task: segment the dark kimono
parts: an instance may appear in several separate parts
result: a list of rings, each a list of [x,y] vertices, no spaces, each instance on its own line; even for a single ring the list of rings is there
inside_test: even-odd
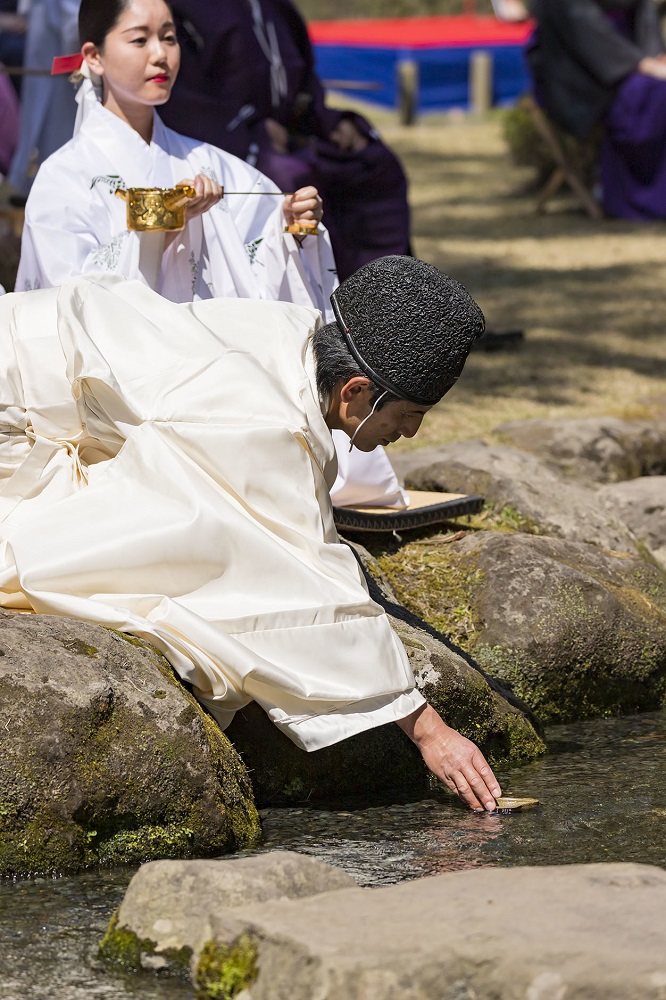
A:
[[[177,21],[181,46],[181,70],[170,100],[159,112],[169,127],[213,144],[247,160],[289,192],[308,184],[316,185],[324,200],[325,224],[329,228],[341,280],[368,261],[386,254],[409,254],[409,217],[406,179],[397,158],[378,138],[367,121],[357,114],[326,109],[323,89],[314,70],[314,57],[304,21],[290,0],[228,0],[216,5],[204,0],[177,0],[172,6]],[[361,152],[342,152],[328,137],[342,117],[350,119],[369,141]],[[290,146],[287,154],[274,153],[265,125],[267,117],[276,120],[290,132]]]
[[[600,180],[605,211],[611,216],[638,219],[666,219],[666,82],[637,72],[638,64],[644,56],[655,57],[665,51],[654,0],[532,0],[531,9],[538,26],[528,50],[528,60],[535,84],[536,96],[554,120],[576,137],[586,138],[598,122],[604,123],[604,135],[600,164]]]

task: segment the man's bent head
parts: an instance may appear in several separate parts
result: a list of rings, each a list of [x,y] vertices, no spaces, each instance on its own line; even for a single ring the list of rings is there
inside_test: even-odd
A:
[[[461,285],[428,263],[411,257],[389,256],[374,261],[361,268],[340,285],[331,298],[339,328],[350,352],[364,374],[394,397],[429,407],[438,402],[458,379],[473,343],[483,332],[485,323],[482,311]]]
[[[484,330],[484,318],[479,307],[460,284],[428,264],[412,257],[385,257],[364,266],[341,285],[331,298],[338,322],[321,327],[313,337],[318,390],[325,403],[328,426],[345,430],[359,450],[367,451],[417,433],[425,413],[455,384],[474,341]]]

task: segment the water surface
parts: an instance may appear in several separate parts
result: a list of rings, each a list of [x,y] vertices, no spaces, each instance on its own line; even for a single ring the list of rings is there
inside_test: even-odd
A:
[[[505,793],[534,796],[542,800],[539,809],[508,816],[470,814],[442,795],[420,802],[333,809],[276,809],[263,812],[264,850],[289,849],[309,854],[345,869],[364,886],[387,884],[437,873],[474,867],[633,861],[666,866],[666,711],[616,720],[603,720],[550,729],[548,736],[550,754],[542,760],[498,774]],[[192,999],[193,993],[187,984],[146,974],[139,976],[110,974],[96,961],[96,946],[133,872],[125,868],[112,872],[91,872],[72,878],[20,881],[0,880],[0,1000],[171,1000]]]

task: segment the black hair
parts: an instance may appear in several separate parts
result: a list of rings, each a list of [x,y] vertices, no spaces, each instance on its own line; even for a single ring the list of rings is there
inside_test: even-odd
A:
[[[315,332],[313,338],[313,349],[315,361],[317,389],[322,398],[330,398],[336,385],[341,381],[345,382],[357,376],[368,377],[351,354],[336,321],[320,326]],[[385,391],[371,380],[372,386],[371,404],[374,404]],[[387,402],[398,397],[386,394],[379,405],[378,410]]]
[[[81,45],[91,41],[97,48],[102,48],[107,35],[114,27],[129,4],[130,0],[82,0],[79,11],[78,24]],[[170,10],[170,4],[165,0]]]

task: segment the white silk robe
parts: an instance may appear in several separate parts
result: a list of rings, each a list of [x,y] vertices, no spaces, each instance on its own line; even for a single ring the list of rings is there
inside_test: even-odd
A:
[[[273,182],[239,159],[205,143],[187,138],[166,128],[156,114],[152,141],[148,145],[131,126],[92,100],[77,134],[40,166],[28,199],[16,291],[57,286],[77,275],[104,272],[140,280],[172,301],[183,302],[214,297],[242,297],[289,301],[326,311],[336,282],[335,265],[327,233],[305,239],[301,250],[292,235],[284,234],[283,200]],[[127,230],[125,203],[113,193],[119,187],[169,187],[199,174],[207,175],[225,187],[225,198],[203,215],[192,220],[165,252],[163,233],[138,233]],[[233,191],[256,192],[249,195],[234,195]]]
[[[139,635],[159,647],[224,727],[238,708],[255,699],[296,744],[310,751],[407,715],[423,704],[403,649],[382,609],[371,600],[351,550],[337,540],[328,490],[335,476],[335,451],[316,394],[309,338],[319,318],[313,310],[282,303],[220,299],[175,306],[140,283],[108,277],[80,279],[57,289],[0,299],[0,370],[5,397],[0,416],[0,607],[77,617]]]
[[[253,194],[244,196],[230,194],[203,216],[190,221],[180,237],[163,253],[163,233],[140,233],[127,231],[125,203],[113,193],[118,186],[171,186],[202,172],[222,184],[226,191],[278,191],[273,182],[241,160],[207,144],[186,138],[166,128],[156,115],[151,145],[89,95],[80,129],[69,143],[48,159],[39,170],[27,202],[20,263],[16,283],[16,291],[52,287],[81,274],[105,272],[140,280],[172,301],[183,302],[214,297],[240,297],[287,301],[319,309],[328,320],[334,319],[329,296],[338,282],[328,233],[304,239],[302,249],[285,230],[281,196]],[[407,499],[382,448],[369,456],[356,451],[347,457],[348,439],[341,433],[335,442],[341,456],[341,473],[331,491],[336,505],[390,505]]]

